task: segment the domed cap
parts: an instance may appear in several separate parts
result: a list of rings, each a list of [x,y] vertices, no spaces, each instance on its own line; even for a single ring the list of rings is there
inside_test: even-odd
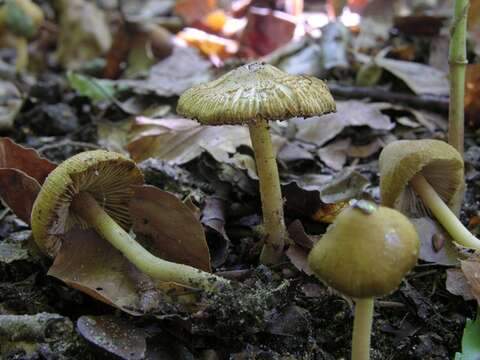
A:
[[[386,207],[379,207],[367,201],[361,200],[339,214],[334,222],[328,229],[324,236],[318,241],[309,255],[309,264],[314,273],[330,286],[347,295],[356,298],[365,298],[386,295],[397,289],[402,279],[416,263],[419,252],[419,239],[415,228],[404,215],[397,211]]]
[[[178,101],[177,112],[186,117],[196,119],[201,123],[207,125],[243,124],[255,121],[255,119],[278,120],[288,119],[294,117],[307,117],[329,113],[336,110],[335,103],[325,83],[317,78],[308,76],[295,76],[287,74],[271,65],[259,62],[255,62],[240,67],[229,72],[215,80],[192,88],[184,92]]]
[[[82,228],[88,228],[87,224],[70,210],[70,205],[76,194],[83,192],[89,192],[111,217],[124,228],[128,228],[130,224],[129,209],[129,202],[133,194],[132,185],[143,185],[143,176],[133,161],[118,153],[101,150],[97,150],[80,153],[66,160],[50,173],[43,185],[41,191],[37,197],[33,206],[31,218],[31,225],[34,238],[42,252],[54,257],[61,244],[62,235],[76,225]]]
[[[464,183],[463,160],[457,150],[447,143],[439,140],[425,139],[423,140],[402,140],[389,143],[382,151],[379,158],[380,180],[380,188],[382,205],[395,208],[407,214],[412,214],[418,207],[415,195],[408,185],[415,174],[422,174],[447,205],[451,207],[454,200]]]

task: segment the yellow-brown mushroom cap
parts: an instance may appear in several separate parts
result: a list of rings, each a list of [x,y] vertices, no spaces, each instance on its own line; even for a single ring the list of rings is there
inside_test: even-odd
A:
[[[310,267],[317,276],[329,285],[342,293],[355,298],[366,298],[386,295],[396,290],[402,279],[416,263],[419,252],[419,240],[418,235],[414,227],[406,217],[398,211],[385,207],[378,207],[374,204],[364,201],[360,201],[354,205],[341,212],[322,238],[315,245],[308,258]]]
[[[258,119],[271,120],[282,120],[294,117],[307,117],[329,113],[336,110],[335,103],[325,83],[318,78],[307,76],[298,76],[290,75],[269,64],[258,62],[254,62],[235,69],[215,80],[192,88],[184,92],[180,97],[177,108],[177,112],[186,117],[194,119],[205,125],[246,124]]]
[[[417,207],[415,197],[408,184],[415,174],[422,174],[450,208],[464,182],[463,159],[456,149],[447,143],[439,140],[425,139],[423,140],[402,140],[389,143],[382,151],[379,158],[380,180],[380,188],[382,205],[395,208],[407,214],[411,214]]]
[[[31,225],[34,238],[41,250],[48,255],[55,256],[61,244],[63,234],[75,226],[83,228],[88,228],[87,224],[70,209],[71,202],[78,193],[87,192],[92,195],[110,216],[120,225],[126,228],[130,225],[130,218],[128,212],[129,202],[133,194],[132,185],[143,185],[143,175],[133,161],[118,153],[101,150],[96,150],[80,153],[66,160],[50,173],[43,185],[41,190],[34,203],[31,216]]]

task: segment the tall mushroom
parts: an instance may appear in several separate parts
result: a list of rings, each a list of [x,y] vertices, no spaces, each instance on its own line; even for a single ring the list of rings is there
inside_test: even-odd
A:
[[[460,154],[451,145],[439,140],[423,139],[425,140],[401,140],[390,143],[381,152],[379,161],[380,173],[380,191],[383,205],[396,208],[409,215],[422,210],[422,202],[418,203],[415,193],[420,197],[426,207],[431,211],[438,221],[458,244],[471,248],[480,249],[480,241],[468,231],[451,210],[459,191],[463,189],[464,178],[463,171],[463,160]]]
[[[237,125],[248,124],[251,140],[255,156],[260,188],[265,234],[265,240],[260,259],[263,264],[278,263],[284,251],[286,233],[284,221],[283,205],[276,159],[269,132],[268,120],[283,120],[295,117],[306,117],[328,113],[335,111],[335,103],[325,83],[314,77],[289,75],[266,63],[254,62],[230,71],[216,80],[192,88],[183,93],[178,102],[177,113],[196,120],[205,125]]]
[[[125,230],[130,226],[129,202],[133,195],[133,186],[143,184],[143,175],[133,162],[120,154],[102,150],[97,150],[80,153],[66,160],[50,173],[34,203],[31,216],[31,225],[34,238],[40,249],[48,255],[54,257],[61,246],[64,234],[74,227],[92,228],[119,251],[142,272],[156,279],[207,289],[211,289],[217,285],[228,283],[225,279],[186,265],[170,262],[154,256],[128,235]]]
[[[419,251],[419,240],[415,229],[408,219],[398,211],[385,207],[378,207],[374,204],[361,199],[340,213],[324,235],[315,245],[308,258],[309,264],[315,275],[332,287],[344,294],[356,299],[354,325],[352,343],[352,360],[368,360],[369,356],[374,297],[387,295],[397,289],[402,279],[416,263]]]

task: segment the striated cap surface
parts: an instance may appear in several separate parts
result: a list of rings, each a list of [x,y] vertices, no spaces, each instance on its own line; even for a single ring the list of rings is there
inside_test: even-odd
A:
[[[395,208],[407,214],[415,213],[417,206],[416,197],[410,189],[408,184],[412,177],[420,172],[450,208],[464,182],[463,159],[456,149],[444,141],[429,139],[422,140],[403,140],[395,141],[387,145],[382,151],[379,158],[380,182],[380,188],[382,205]]]
[[[133,161],[118,153],[101,150],[94,150],[80,153],[66,160],[50,173],[43,185],[41,190],[34,203],[31,216],[31,225],[34,238],[40,249],[48,255],[55,256],[61,244],[63,234],[75,226],[83,228],[89,228],[86,223],[70,210],[70,205],[76,194],[83,192],[89,192],[104,209],[117,223],[126,228],[130,225],[129,202],[133,194],[132,185],[143,185],[143,175]]]
[[[361,200],[354,205],[341,212],[322,238],[315,245],[308,258],[310,267],[316,275],[330,286],[347,295],[356,298],[366,298],[386,295],[397,289],[402,279],[416,263],[418,258],[420,242],[415,228],[405,216],[396,210],[385,207],[378,207],[372,203]]]
[[[184,92],[180,97],[176,111],[183,116],[196,119],[201,123],[206,125],[245,124],[259,119],[272,120],[282,120],[294,117],[307,117],[329,113],[336,110],[335,103],[325,83],[316,77],[290,75],[269,64],[259,62],[255,62],[240,67],[229,72],[215,80],[192,88]]]

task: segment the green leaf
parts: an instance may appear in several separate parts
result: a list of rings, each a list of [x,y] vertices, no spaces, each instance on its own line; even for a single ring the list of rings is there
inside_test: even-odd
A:
[[[100,101],[105,100],[114,101],[119,92],[127,89],[127,86],[118,86],[115,81],[103,79],[99,79],[77,73],[69,72],[67,75],[69,85],[81,95],[89,98],[93,101]]]
[[[455,353],[455,360],[480,360],[480,316],[478,312],[476,320],[472,320],[468,319],[465,327],[462,339],[462,353]]]

